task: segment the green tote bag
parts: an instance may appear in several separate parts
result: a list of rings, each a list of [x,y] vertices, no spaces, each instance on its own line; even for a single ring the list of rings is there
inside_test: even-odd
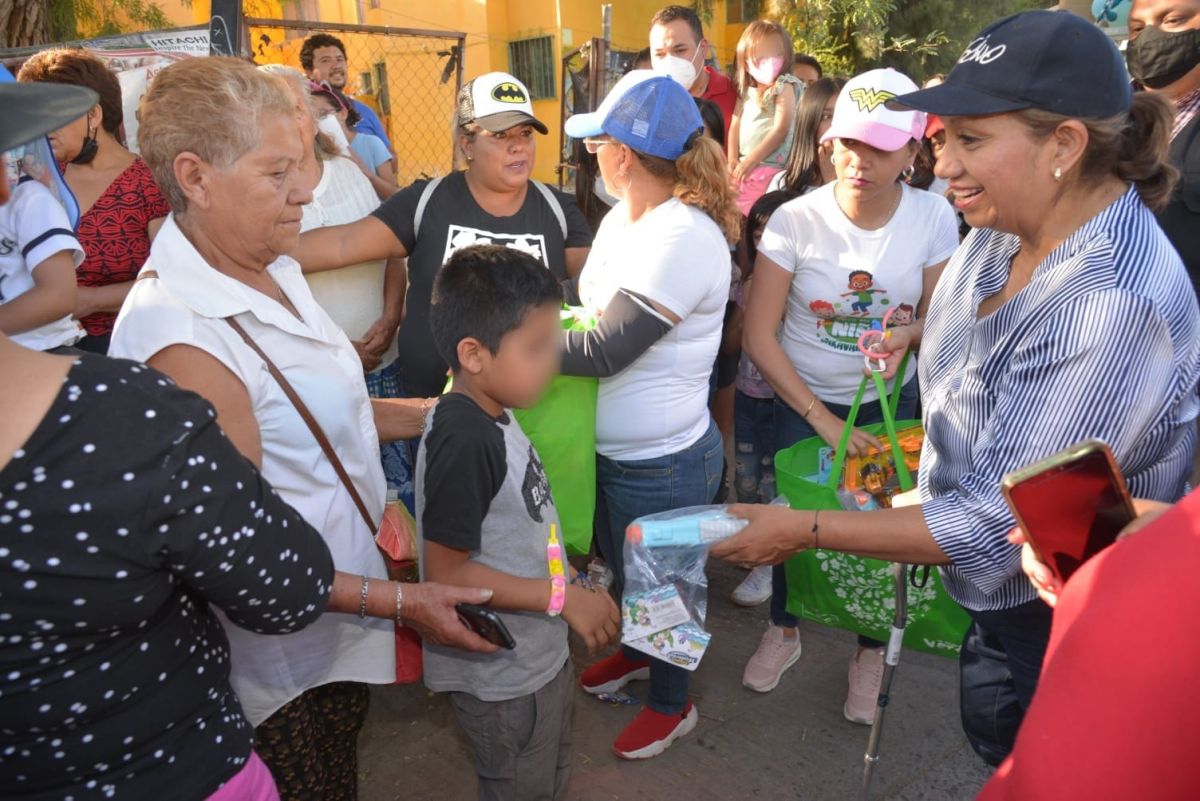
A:
[[[894,613],[895,584],[889,562],[824,550],[808,550],[789,559],[785,565],[788,584],[787,611],[793,615],[832,627],[844,629],[882,641],[888,640]],[[829,479],[822,484],[813,479],[819,472],[820,451],[827,444],[819,437],[811,437],[775,454],[777,486],[792,508],[803,510],[842,510],[836,491],[842,479],[849,440],[869,379],[864,377],[851,409],[837,449]],[[908,585],[908,621],[904,641],[905,647],[956,658],[970,620],[967,614],[944,590],[937,571],[931,571],[922,586]],[[890,398],[881,376],[872,374],[882,402],[885,422],[860,427],[865,431],[891,442],[893,457],[901,453],[896,433],[920,425],[920,421],[895,421],[904,367],[903,363]],[[894,460],[902,491],[907,491],[915,484],[902,458]]]

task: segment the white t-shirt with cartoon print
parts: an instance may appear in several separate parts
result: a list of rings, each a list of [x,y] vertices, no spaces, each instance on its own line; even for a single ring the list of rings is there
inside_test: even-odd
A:
[[[782,205],[770,218],[757,251],[793,275],[780,342],[800,376],[823,402],[850,405],[861,383],[864,360],[856,345],[859,337],[893,310],[890,326],[902,325],[914,320],[923,289],[924,270],[947,260],[958,246],[957,222],[952,208],[944,198],[902,184],[902,201],[889,222],[879,230],[865,230],[852,223],[836,204],[833,182]],[[878,399],[872,385],[868,384],[866,401]],[[914,379],[917,370],[909,369],[905,382]]]
[[[69,251],[76,268],[84,260],[84,251],[75,237],[66,212],[51,192],[34,180],[26,179],[16,186],[8,203],[0,207],[0,304],[8,302],[34,288],[34,271],[52,256],[62,251]],[[14,342],[35,350],[46,350],[75,344],[85,333],[78,322],[68,315],[38,328],[10,335]]]

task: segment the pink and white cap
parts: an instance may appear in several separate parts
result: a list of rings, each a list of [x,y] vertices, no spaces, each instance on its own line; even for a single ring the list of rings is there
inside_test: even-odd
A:
[[[894,110],[887,107],[888,101],[919,89],[915,83],[904,74],[889,68],[872,70],[855,77],[844,86],[837,99],[832,122],[829,129],[821,138],[822,143],[833,139],[851,139],[861,141],[882,151],[896,151],[905,146],[910,139],[922,140],[926,125],[926,113],[913,110]]]

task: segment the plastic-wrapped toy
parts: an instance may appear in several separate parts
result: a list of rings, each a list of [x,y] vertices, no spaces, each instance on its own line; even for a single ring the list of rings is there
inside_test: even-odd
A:
[[[891,454],[891,444],[885,437],[882,451],[875,451],[864,456],[847,457],[842,483],[838,491],[839,500],[844,508],[851,511],[868,511],[891,508],[891,498],[901,490]],[[918,467],[924,436],[922,427],[914,427],[900,432],[897,437],[902,457],[909,470],[915,472]]]
[[[622,601],[622,642],[639,651],[690,670],[697,667],[712,637],[704,628],[706,609],[707,581],[704,570],[710,544],[737,534],[748,522],[729,515],[725,506],[703,506],[681,509],[637,519],[627,529],[624,549],[625,585]],[[783,498],[776,503],[787,504]]]

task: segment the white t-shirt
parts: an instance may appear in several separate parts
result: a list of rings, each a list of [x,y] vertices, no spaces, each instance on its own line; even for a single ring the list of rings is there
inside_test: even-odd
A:
[[[780,341],[796,370],[819,399],[844,406],[851,403],[862,379],[864,360],[856,345],[860,335],[894,309],[891,326],[913,321],[923,292],[924,270],[947,260],[958,246],[957,223],[951,206],[944,198],[903,185],[900,205],[886,226],[872,231],[857,227],[842,212],[835,199],[833,182],[782,205],[770,218],[757,251],[793,275]],[[877,400],[877,393],[869,383],[866,400]],[[914,379],[916,370],[910,369],[904,381]]]
[[[625,202],[618,203],[602,222],[579,280],[580,299],[591,312],[601,314],[619,288],[645,296],[678,316],[681,322],[620,374],[600,380],[597,414],[597,452],[611,459],[637,461],[673,454],[687,448],[704,435],[710,423],[708,397],[711,373],[721,337],[723,318],[730,287],[729,247],[716,223],[703,212],[672,197],[631,223]]]
[[[76,239],[65,211],[54,195],[37,181],[26,179],[16,186],[8,203],[0,207],[0,304],[5,304],[35,287],[33,271],[53,255],[62,251],[70,251],[74,265],[78,267],[85,257],[84,250]],[[69,315],[31,330],[9,335],[13,341],[25,347],[40,351],[75,344],[85,333],[78,322]]]
[[[383,280],[386,260],[375,260],[339,269],[304,275],[315,300],[351,340],[359,340],[384,312]],[[348,158],[336,157],[323,163],[323,174],[313,193],[313,201],[303,208],[301,232],[323,227],[355,222],[367,216],[379,206],[380,202],[370,182],[358,167]],[[397,357],[398,346],[394,337],[381,362],[381,368],[390,365]]]
[[[297,262],[283,255],[266,268],[303,319],[297,319],[279,303],[209,266],[169,216],[155,239],[143,272],[156,271],[158,278],[140,278],[133,286],[116,321],[109,355],[143,362],[170,345],[181,344],[199,348],[220,361],[246,388],[262,435],[262,473],[280,496],[322,534],[338,570],[384,580],[387,574],[373,535],[309,429],[254,350],[222,319],[232,315],[288,379],[321,426],[374,520],[381,519],[386,498],[378,436],[359,358],[345,335],[313,299]],[[306,689],[337,680],[392,684],[395,679],[395,643],[393,622],[349,614],[326,614],[304,630],[288,635],[262,635],[243,630],[220,615],[231,645],[231,683],[251,724],[256,726]]]

